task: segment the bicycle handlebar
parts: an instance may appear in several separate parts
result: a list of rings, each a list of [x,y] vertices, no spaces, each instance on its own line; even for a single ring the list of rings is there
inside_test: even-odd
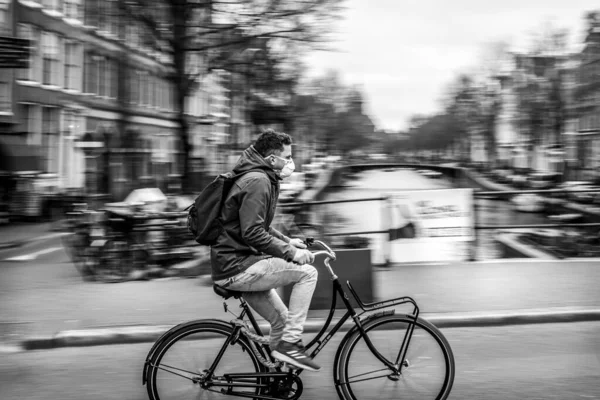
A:
[[[336,260],[336,255],[334,251],[328,246],[323,242],[318,240],[313,240],[312,242],[313,244],[317,244],[324,248],[326,250],[322,250],[314,252],[313,253],[314,257],[315,256],[323,254],[330,258],[334,260]]]

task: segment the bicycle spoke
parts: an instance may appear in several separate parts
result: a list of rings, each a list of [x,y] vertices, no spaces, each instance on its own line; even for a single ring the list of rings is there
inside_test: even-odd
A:
[[[419,384],[416,380],[410,379],[402,379],[402,383],[412,390],[411,392],[415,392],[420,393],[427,392],[428,387],[427,389],[425,386]]]
[[[361,379],[356,380],[352,381],[348,380],[345,384],[355,383],[360,382],[377,379],[382,378],[386,378],[391,374],[385,374],[387,375],[382,375],[374,377]],[[378,371],[373,371],[376,372]]]
[[[165,366],[165,367],[159,365],[155,365],[151,364],[153,366],[159,369],[184,378],[189,380],[192,381],[193,379],[187,376],[178,373],[171,370],[170,369],[173,369],[173,370],[185,372],[191,375],[197,375],[199,374],[195,373],[181,369],[169,366]],[[169,369],[168,369],[166,368],[171,368]]]
[[[350,379],[362,376],[377,372],[388,370],[390,369],[386,367],[386,368],[381,369],[356,375],[353,376],[348,378],[349,381]]]
[[[413,332],[407,353],[405,355],[405,359],[408,358],[410,352],[411,357],[415,357],[416,354],[420,354],[425,347],[426,350],[425,344],[418,339],[424,339],[424,336],[420,334],[416,334]],[[396,363],[400,363],[401,349],[400,349],[396,358]]]

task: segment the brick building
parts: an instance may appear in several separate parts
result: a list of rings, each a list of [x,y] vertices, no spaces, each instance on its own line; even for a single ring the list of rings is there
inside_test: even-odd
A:
[[[166,79],[171,71],[168,58],[144,46],[144,30],[136,21],[123,16],[119,11],[119,0],[14,0],[9,3],[12,9],[14,35],[31,40],[30,68],[17,70],[1,70],[0,98],[5,110],[10,102],[10,121],[4,125],[4,132],[18,135],[24,142],[42,147],[41,167],[43,171],[57,174],[61,189],[84,187],[91,193],[109,193],[115,198],[121,198],[133,188],[144,185],[165,187],[167,177],[180,174],[179,149],[172,84]],[[101,142],[102,146],[88,152],[81,150],[84,141]]]

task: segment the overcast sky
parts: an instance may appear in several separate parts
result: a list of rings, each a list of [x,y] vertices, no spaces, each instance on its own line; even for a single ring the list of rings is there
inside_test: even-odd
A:
[[[415,113],[429,113],[437,111],[443,90],[457,73],[467,70],[481,62],[483,47],[486,43],[504,40],[519,48],[526,46],[534,32],[550,21],[559,28],[568,28],[570,32],[569,41],[571,45],[581,42],[585,26],[583,18],[587,10],[600,9],[600,1],[595,0],[400,0],[347,0],[343,20],[338,23],[335,46],[340,52],[314,52],[306,58],[310,76],[321,75],[326,69],[335,69],[339,71],[345,84],[357,84],[363,86],[368,103],[367,111],[377,126],[384,129],[405,129],[408,118]]]

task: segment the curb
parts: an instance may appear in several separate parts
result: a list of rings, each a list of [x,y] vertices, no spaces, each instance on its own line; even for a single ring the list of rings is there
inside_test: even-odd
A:
[[[58,348],[140,343],[150,343],[155,341],[165,332],[174,326],[172,325],[155,325],[153,326],[133,326],[61,331],[54,335],[46,337],[33,337],[23,340],[17,347],[23,350],[38,350]],[[551,323],[560,323],[600,321],[600,309],[575,310],[563,311],[548,310],[523,312],[488,314],[423,314],[424,318],[439,328],[493,327],[500,326]],[[313,318],[306,321],[304,331],[308,333],[317,333],[321,328],[325,320],[324,318]],[[350,321],[341,326],[340,332],[347,331],[354,323]],[[268,324],[264,323],[260,324],[262,331],[268,334]],[[339,319],[334,318],[330,330]]]

